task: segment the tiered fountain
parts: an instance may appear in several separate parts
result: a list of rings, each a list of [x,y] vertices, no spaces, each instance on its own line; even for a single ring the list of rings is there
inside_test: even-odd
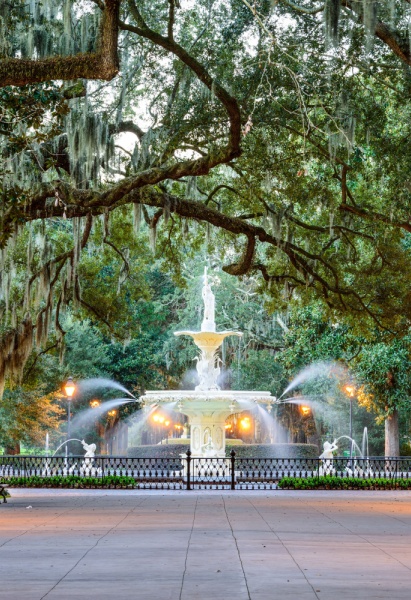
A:
[[[207,277],[207,268],[205,268],[203,289],[202,293],[204,304],[204,316],[201,327],[201,331],[179,331],[174,334],[178,336],[185,335],[192,337],[194,342],[201,352],[197,360],[197,371],[199,383],[194,390],[147,391],[141,399],[146,406],[152,406],[172,403],[180,412],[188,416],[191,430],[190,443],[190,449],[193,457],[225,457],[225,421],[229,415],[256,408],[256,404],[263,404],[268,405],[270,410],[272,403],[277,400],[267,391],[237,391],[221,390],[218,381],[220,374],[220,366],[222,362],[217,352],[225,338],[229,336],[242,336],[242,332],[232,331],[217,332],[215,322],[215,298]]]

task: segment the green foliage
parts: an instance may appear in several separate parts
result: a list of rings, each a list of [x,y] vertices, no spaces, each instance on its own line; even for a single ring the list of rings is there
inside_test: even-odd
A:
[[[226,448],[226,455],[229,456],[231,451],[234,450],[237,458],[318,458],[318,447],[312,444],[236,444],[227,439]],[[162,444],[164,445],[147,446],[137,446],[129,447],[127,453],[128,457],[133,458],[166,458],[171,457],[177,459],[182,455],[185,455],[187,448],[187,444]]]
[[[138,487],[135,478],[128,476],[121,476],[113,475],[101,477],[84,477],[72,475],[66,476],[53,476],[47,477],[32,475],[26,477],[18,477],[12,476],[5,479],[9,487],[34,488],[67,488],[78,489],[101,488],[108,488],[133,489]]]
[[[367,408],[371,409],[382,417],[389,414],[394,410],[400,408],[408,412],[410,407],[411,381],[410,340],[407,336],[400,340],[396,339],[390,342],[378,342],[365,346],[355,363],[355,370],[358,380],[362,387],[360,396],[360,400]]]
[[[63,410],[59,407],[54,394],[44,394],[40,386],[34,390],[26,390],[20,386],[6,391],[0,405],[0,445],[8,447],[14,447],[20,442],[30,445],[43,445],[45,440],[46,432],[52,432],[57,429]]]
[[[324,489],[353,490],[382,490],[386,489],[391,490],[411,490],[411,479],[406,479],[372,478],[367,479],[355,478],[345,478],[330,476],[322,476],[320,477],[309,477],[305,478],[291,477],[283,477],[278,483],[278,488],[283,489],[297,489],[301,490]]]
[[[286,386],[287,381],[283,367],[273,353],[266,349],[260,350],[249,350],[244,357],[240,361],[238,378],[234,372],[232,389],[255,390],[269,390],[274,396],[279,397]]]
[[[109,373],[111,363],[107,344],[99,331],[87,320],[79,322],[71,319],[64,324],[67,330],[65,338],[65,344],[66,350],[64,363],[65,371],[76,379],[89,378],[103,376]]]

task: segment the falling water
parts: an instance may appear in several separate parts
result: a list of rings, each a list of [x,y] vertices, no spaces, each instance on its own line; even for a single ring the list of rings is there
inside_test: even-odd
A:
[[[339,440],[344,438],[349,440],[351,444],[353,451],[354,449],[357,451],[361,458],[364,458],[364,455],[356,442],[356,441],[349,436],[347,435],[341,435],[343,436],[339,436],[336,440],[337,443]]]
[[[130,392],[123,386],[117,382],[106,378],[90,378],[92,379],[80,380],[77,385],[80,392],[85,392],[93,389],[102,388],[110,388],[119,390],[135,399],[135,396]]]
[[[153,405],[155,406],[150,406],[148,410],[140,410],[135,412],[127,421],[129,426],[128,435],[129,445],[139,445],[139,438],[141,431],[146,425],[152,414],[157,410],[157,406]]]
[[[125,398],[117,398],[102,403],[97,407],[90,408],[77,414],[72,421],[72,426],[74,429],[79,428],[93,422],[104,413],[118,406],[128,403],[134,402],[134,400],[130,400]]]
[[[362,441],[362,454],[363,458],[368,458],[369,454],[368,437],[368,431],[367,427],[364,427]]]
[[[313,396],[295,396],[291,398],[283,399],[280,404],[292,404],[302,406],[309,406],[312,410],[314,418],[320,416],[323,421],[327,423],[334,424],[338,421],[339,414],[336,406],[328,404],[327,402],[314,399]]]
[[[333,362],[318,362],[304,368],[292,381],[286,388],[279,398],[281,398],[287,393],[301,384],[319,377],[329,376],[331,375],[338,376],[345,373],[345,369],[340,364]]]
[[[268,413],[261,405],[257,405],[258,409],[258,413],[268,430],[271,443],[288,443],[288,434],[286,430],[278,421],[276,417]]]
[[[70,438],[69,440],[65,440],[62,444],[60,444],[53,454],[52,456],[55,456],[59,449],[63,447],[65,445],[72,441],[76,441],[81,442],[82,440],[75,438]]]

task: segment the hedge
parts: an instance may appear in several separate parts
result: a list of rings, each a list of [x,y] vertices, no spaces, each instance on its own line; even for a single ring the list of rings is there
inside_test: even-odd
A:
[[[318,446],[311,444],[231,444],[226,440],[227,444],[226,449],[226,454],[228,457],[232,449],[235,451],[238,458],[318,458],[319,453]],[[127,456],[131,458],[179,458],[180,454],[184,454],[188,451],[187,443],[181,444],[173,444],[151,445],[128,447]]]
[[[346,478],[330,476],[323,476],[321,477],[309,477],[305,478],[293,477],[284,477],[278,483],[278,488],[283,489],[303,490],[322,489],[355,490],[387,490],[400,489],[411,490],[411,479],[367,478],[369,479],[353,478]]]
[[[78,489],[95,488],[109,488],[130,489],[138,487],[138,485],[133,477],[125,476],[83,477],[73,475],[67,476],[58,476],[44,477],[33,475],[28,477],[12,477],[2,480],[8,487],[37,488],[74,488]]]

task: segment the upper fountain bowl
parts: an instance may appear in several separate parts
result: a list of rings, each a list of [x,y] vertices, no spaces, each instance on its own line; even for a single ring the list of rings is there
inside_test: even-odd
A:
[[[198,348],[203,351],[214,354],[214,353],[221,345],[224,339],[229,336],[233,336],[242,337],[244,333],[235,331],[224,331],[220,332],[212,331],[179,331],[174,333],[175,336],[187,335],[191,337]]]

